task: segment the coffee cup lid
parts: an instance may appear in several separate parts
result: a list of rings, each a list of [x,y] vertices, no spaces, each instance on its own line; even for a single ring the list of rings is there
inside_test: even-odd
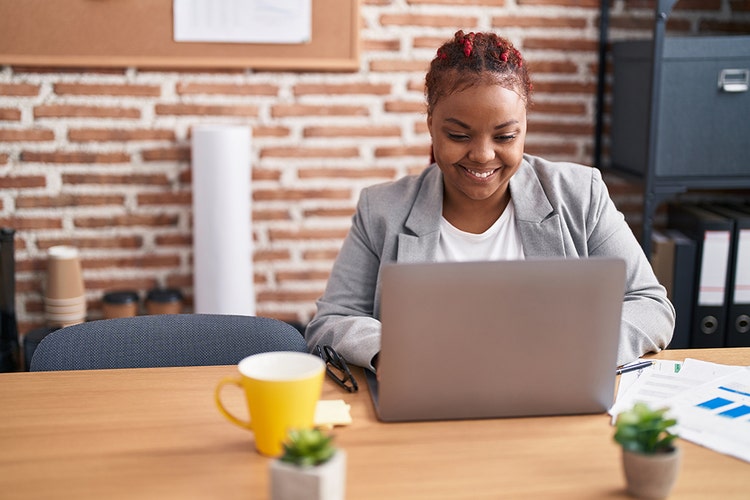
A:
[[[182,299],[182,295],[180,291],[176,289],[163,288],[154,288],[148,292],[147,297],[147,301],[157,302],[161,303],[181,301]]]
[[[114,292],[109,292],[104,295],[102,300],[106,303],[117,304],[126,304],[136,302],[138,301],[138,294],[134,291],[112,291]]]

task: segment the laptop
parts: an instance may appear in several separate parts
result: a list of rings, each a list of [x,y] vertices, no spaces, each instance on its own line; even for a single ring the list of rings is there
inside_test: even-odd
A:
[[[416,421],[604,413],[611,405],[614,397],[616,364],[625,281],[625,262],[614,258],[588,258],[584,259],[533,259],[509,261],[386,264],[382,270],[381,297],[382,336],[377,377],[367,369],[367,380],[378,417],[383,421]]]

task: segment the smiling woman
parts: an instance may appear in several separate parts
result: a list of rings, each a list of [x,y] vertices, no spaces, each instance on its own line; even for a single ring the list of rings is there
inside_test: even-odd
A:
[[[674,325],[674,310],[622,214],[617,210],[597,169],[572,163],[552,162],[523,153],[527,128],[526,112],[531,100],[532,85],[521,53],[507,40],[492,33],[458,33],[438,49],[426,77],[427,123],[432,139],[432,163],[423,173],[363,190],[350,231],[336,259],[324,296],[317,302],[318,312],[306,329],[307,345],[328,344],[353,364],[375,369],[380,345],[380,271],[384,263],[393,262],[495,260],[546,257],[584,258],[601,256],[622,258],[627,266],[627,278],[622,317],[618,364],[629,362],[644,354],[665,348],[671,338]]]

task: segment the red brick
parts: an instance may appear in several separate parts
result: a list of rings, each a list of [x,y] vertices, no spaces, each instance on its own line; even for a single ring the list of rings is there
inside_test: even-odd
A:
[[[288,127],[280,126],[254,126],[252,129],[252,136],[256,138],[261,137],[288,137],[290,134],[290,130]]]
[[[56,196],[25,196],[21,195],[16,198],[16,208],[55,208],[85,206],[100,206],[109,205],[122,206],[125,200],[124,196],[120,195],[108,195],[104,194],[100,195],[88,194],[63,194]]]
[[[303,136],[312,138],[315,137],[329,137],[333,138],[342,137],[398,137],[402,134],[399,126],[387,126],[371,126],[355,127],[333,126],[316,126],[306,127],[303,131]]]
[[[217,94],[224,95],[233,95],[250,96],[254,95],[265,96],[277,96],[279,91],[279,87],[271,84],[230,84],[185,82],[179,82],[176,87],[177,94],[186,95],[202,94],[209,95]]]
[[[37,247],[41,250],[46,250],[52,246],[65,245],[73,246],[79,249],[140,249],[143,245],[143,238],[140,236],[119,236],[115,237],[82,237],[60,238],[41,238],[37,239]]]
[[[429,144],[425,145],[405,146],[381,147],[375,149],[375,157],[379,158],[383,157],[402,156],[425,156],[429,157],[431,148]]]
[[[202,105],[198,104],[160,104],[155,106],[155,111],[157,115],[197,116],[233,116],[254,117],[258,116],[258,107],[251,105],[210,105],[206,104]]]
[[[311,250],[307,250],[302,253],[303,259],[306,261],[318,261],[316,260],[329,261],[335,259],[338,254],[338,249],[313,249]]]
[[[291,258],[291,253],[286,249],[274,249],[272,250],[258,250],[254,252],[254,262],[261,262],[268,261],[270,262],[288,260]]]
[[[362,50],[365,52],[398,52],[401,48],[401,42],[397,39],[387,39],[383,40],[375,39],[366,39],[362,41]]]
[[[9,160],[9,155],[6,153],[0,153],[0,165],[7,164]]]
[[[582,94],[588,96],[590,96],[594,94],[596,90],[596,82],[585,83],[569,82],[536,81],[535,81],[534,84],[534,92],[537,94],[543,93],[554,94]]]
[[[298,172],[298,178],[303,179],[321,178],[328,179],[356,179],[369,178],[390,179],[396,176],[396,170],[392,168],[385,168],[371,167],[362,169],[346,168],[300,168]]]
[[[116,96],[158,97],[161,95],[161,88],[157,85],[114,84],[93,84],[71,83],[56,83],[53,87],[55,93],[59,95],[93,95]]]
[[[62,219],[55,217],[28,217],[15,216],[11,217],[0,217],[0,226],[11,227],[19,231],[30,231],[48,229],[58,229],[62,228]]]
[[[87,164],[96,163],[126,163],[130,162],[130,156],[124,153],[102,153],[80,152],[43,152],[23,151],[21,154],[21,161],[27,162],[50,163],[83,163]]]
[[[145,215],[128,214],[124,215],[107,217],[76,217],[73,224],[77,228],[127,227],[143,226],[146,227],[173,227],[177,225],[178,221],[178,216],[169,214],[151,214]]]
[[[117,174],[81,173],[67,173],[62,175],[62,180],[63,184],[77,185],[82,184],[88,184],[105,186],[118,185],[168,186],[171,183],[165,174],[125,174],[121,175]]]
[[[315,280],[326,281],[330,273],[329,271],[313,270],[306,269],[308,270],[277,271],[276,274],[277,281],[281,283],[292,281],[294,282],[299,281],[311,281]]]
[[[46,187],[46,177],[41,175],[24,175],[12,176],[4,175],[0,177],[0,188],[7,189],[30,188]],[[0,164],[5,163],[0,156]]]
[[[276,118],[308,116],[365,116],[369,115],[369,111],[365,106],[343,105],[315,105],[293,104],[272,105],[271,112],[271,117]]]
[[[493,17],[491,21],[493,28],[534,28],[538,27],[547,28],[560,28],[583,29],[588,26],[588,21],[583,18],[574,17],[554,16],[500,16]]]
[[[288,209],[264,210],[257,210],[253,210],[252,216],[252,220],[257,221],[285,221],[292,220]]]
[[[529,70],[532,75],[539,73],[546,73],[558,75],[563,75],[576,74],[578,70],[578,66],[570,61],[535,61],[537,60],[529,62]]]
[[[142,159],[147,162],[154,161],[189,161],[191,157],[191,151],[189,147],[169,147],[167,148],[161,148],[145,150],[141,152]]]
[[[0,108],[0,121],[21,121],[21,111],[17,109],[13,108]]]
[[[360,156],[357,148],[353,147],[345,147],[337,148],[333,147],[325,148],[316,148],[308,147],[304,148],[284,147],[269,147],[261,149],[260,158],[347,158]]]
[[[42,105],[34,107],[34,118],[65,118],[80,117],[103,118],[125,118],[132,119],[141,117],[141,112],[137,109],[133,108],[98,106],[66,105]]]
[[[387,101],[384,105],[385,111],[389,113],[426,113],[426,102],[422,100],[416,102],[400,101]]]
[[[51,141],[55,139],[54,131],[47,129],[0,129],[0,142],[34,142]]]
[[[438,15],[416,14],[407,13],[405,14],[398,13],[396,14],[384,14],[380,16],[380,25],[384,27],[391,26],[417,26],[433,28],[453,28],[458,26],[469,27],[477,26],[478,19],[473,16],[456,16]]]
[[[418,72],[424,74],[429,68],[430,61],[422,61],[390,59],[384,60],[374,60],[370,62],[370,70],[374,72]]]
[[[168,234],[166,235],[157,235],[154,239],[155,243],[160,246],[192,246],[193,241],[191,235],[175,234]]]
[[[589,40],[578,38],[525,38],[523,45],[523,49],[552,50],[570,52],[570,51],[593,52],[598,51],[598,39],[593,39]]]
[[[349,95],[353,94],[374,95],[387,95],[391,93],[392,89],[390,84],[360,83],[334,84],[303,84],[296,84],[293,89],[294,95],[300,96],[314,94],[329,95],[333,94],[338,95]]]
[[[156,193],[142,193],[137,195],[137,199],[138,205],[190,205],[192,202],[191,191],[186,192],[172,192],[166,193],[162,192]]]
[[[68,133],[68,140],[74,142],[117,142],[140,141],[175,140],[175,134],[173,130],[161,129],[115,129],[82,128],[78,129],[71,129]]]
[[[160,255],[152,253],[148,253],[147,255],[130,257],[86,259],[82,262],[82,267],[85,263],[85,269],[101,269],[114,268],[119,269],[136,268],[175,267],[179,266],[181,258],[177,255]]]
[[[253,201],[294,201],[318,199],[329,200],[347,200],[351,198],[351,189],[255,189],[252,194]]]
[[[38,85],[20,83],[16,84],[10,83],[0,83],[0,95],[4,96],[25,97],[34,97],[39,94],[40,86]]]
[[[572,115],[579,116],[586,115],[587,111],[586,106],[581,103],[541,102],[534,102],[529,112],[529,116],[532,117],[539,113],[565,115]]]
[[[355,212],[355,207],[344,207],[340,208],[325,208],[304,210],[303,214],[305,218],[312,217],[331,217],[338,218],[343,217],[350,218]]]

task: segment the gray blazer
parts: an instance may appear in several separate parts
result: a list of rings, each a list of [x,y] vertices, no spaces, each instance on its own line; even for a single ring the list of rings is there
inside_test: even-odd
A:
[[[618,364],[629,362],[643,354],[665,348],[672,337],[675,312],[634,235],[610,198],[598,169],[570,163],[552,162],[525,154],[521,167],[509,182],[524,253],[528,257],[567,257],[616,256],[625,260],[627,271],[627,290],[624,299]],[[317,313],[306,329],[305,336],[311,350],[317,344],[330,344],[352,364],[368,367],[380,348],[380,268],[386,262],[418,262],[435,261],[443,199],[443,182],[441,170],[433,164],[421,174],[366,188],[361,193],[352,225],[334,265],[324,294],[317,302]]]

